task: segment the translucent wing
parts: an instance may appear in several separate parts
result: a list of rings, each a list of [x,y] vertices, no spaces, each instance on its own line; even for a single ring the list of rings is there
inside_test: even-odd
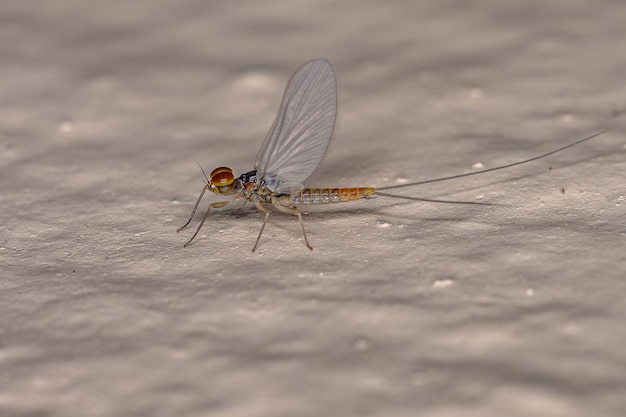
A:
[[[279,189],[282,183],[291,183],[289,189],[293,188],[293,184],[301,183],[313,172],[320,162],[328,146],[333,130],[336,118],[336,84],[334,72],[330,63],[325,58],[306,62],[292,77],[286,89],[276,118],[255,160],[255,170],[257,170],[257,177],[265,179],[268,187],[273,190]]]

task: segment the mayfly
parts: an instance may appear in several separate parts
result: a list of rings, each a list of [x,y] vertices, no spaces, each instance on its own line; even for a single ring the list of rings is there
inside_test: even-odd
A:
[[[279,211],[297,216],[301,226],[305,245],[311,249],[303,223],[302,215],[298,207],[304,205],[337,203],[365,199],[378,195],[419,201],[476,204],[482,203],[437,200],[390,194],[383,191],[470,176],[507,168],[537,160],[567,149],[605,133],[601,132],[541,155],[518,162],[473,172],[427,180],[382,187],[324,188],[305,188],[301,183],[310,176],[322,159],[329,144],[335,126],[337,102],[335,73],[331,65],[326,59],[316,59],[306,63],[295,72],[287,86],[277,115],[271,128],[256,157],[253,170],[235,178],[230,168],[220,167],[211,172],[186,224],[176,231],[181,231],[189,225],[204,195],[207,190],[222,196],[230,196],[228,200],[211,203],[192,237],[183,246],[188,246],[196,237],[212,209],[224,207],[238,199],[253,202],[258,210],[266,214],[252,251],[256,250],[270,214],[268,206],[272,206]]]

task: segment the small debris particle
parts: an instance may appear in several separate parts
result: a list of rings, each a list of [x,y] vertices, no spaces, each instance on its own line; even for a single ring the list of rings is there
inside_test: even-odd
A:
[[[384,220],[377,220],[377,222],[376,222],[378,227],[383,228],[390,227],[390,223]]]
[[[484,93],[484,92],[481,88],[475,87],[470,90],[470,97],[474,99],[478,99],[483,97]]]
[[[70,133],[74,130],[74,126],[72,122],[68,121],[64,121],[59,124],[59,130],[64,133]]]
[[[442,280],[437,280],[432,283],[433,287],[438,288],[444,288],[453,285],[453,280],[449,279],[440,279]]]

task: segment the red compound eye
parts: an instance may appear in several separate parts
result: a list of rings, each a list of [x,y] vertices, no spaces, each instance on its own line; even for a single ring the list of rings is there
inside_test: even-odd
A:
[[[226,186],[231,185],[234,181],[234,176],[231,169],[227,167],[220,167],[213,170],[210,175],[211,183],[218,187]]]

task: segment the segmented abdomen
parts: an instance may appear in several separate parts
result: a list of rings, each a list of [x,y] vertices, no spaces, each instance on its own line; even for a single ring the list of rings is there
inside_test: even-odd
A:
[[[336,203],[357,200],[370,197],[374,193],[375,189],[370,187],[363,187],[359,188],[307,188],[298,193],[292,194],[287,197],[290,204],[319,204]]]

